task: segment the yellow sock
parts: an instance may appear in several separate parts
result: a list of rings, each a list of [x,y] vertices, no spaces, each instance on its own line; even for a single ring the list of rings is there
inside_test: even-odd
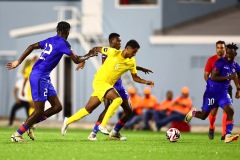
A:
[[[122,102],[122,98],[118,97],[119,98],[114,99],[112,103],[110,105],[103,119],[101,124],[99,125],[103,126],[106,126],[109,120],[114,114],[119,106],[120,106]]]
[[[28,112],[29,116],[33,113],[35,108],[34,107],[30,107]]]
[[[76,112],[75,114],[68,118],[67,123],[68,126],[69,124],[79,120],[83,118],[84,117],[89,114],[87,110],[84,108],[81,109],[77,111],[79,112]]]

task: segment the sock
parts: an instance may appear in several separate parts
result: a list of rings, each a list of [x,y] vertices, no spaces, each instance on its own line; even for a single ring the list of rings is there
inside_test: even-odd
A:
[[[69,124],[79,120],[83,118],[89,114],[89,112],[84,108],[81,109],[77,111],[79,112],[76,112],[75,114],[68,118],[67,123],[68,126]]]
[[[233,121],[226,121],[226,134],[231,134],[233,127],[234,126]]]
[[[209,116],[208,115],[210,125],[209,128],[214,130],[215,129],[215,125],[213,124],[215,124],[216,116],[212,116],[210,113]]]
[[[103,126],[106,126],[109,120],[114,114],[119,106],[120,106],[122,102],[122,98],[118,97],[119,98],[114,99],[110,105],[103,119],[101,124],[99,125]]]
[[[195,117],[197,111],[192,111],[192,115]]]
[[[100,124],[100,122],[96,122],[96,123],[92,131],[95,135],[96,134],[98,133],[98,127]]]
[[[222,135],[223,137],[226,133],[226,126],[227,116],[226,112],[223,112],[222,123]]]
[[[24,134],[28,129],[26,125],[24,124],[20,125],[22,126],[16,131],[21,135]]]
[[[115,126],[114,130],[117,132],[119,132],[121,129],[125,124],[126,123],[123,123],[120,119]]]
[[[47,118],[49,118],[44,115],[43,115],[35,122],[36,123],[34,124],[39,123],[46,120]]]

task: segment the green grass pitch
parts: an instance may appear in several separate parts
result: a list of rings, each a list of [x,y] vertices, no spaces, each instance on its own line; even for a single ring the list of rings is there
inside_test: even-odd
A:
[[[123,130],[121,133],[127,137],[127,141],[108,140],[107,136],[100,133],[97,135],[98,141],[90,141],[86,139],[91,130],[73,129],[69,129],[65,137],[61,136],[60,129],[53,129],[37,128],[35,131],[35,141],[30,140],[25,133],[23,137],[28,142],[22,143],[15,143],[10,140],[11,134],[16,131],[17,128],[0,127],[0,157],[4,160],[80,160],[154,160],[203,160],[222,160],[231,159],[229,160],[239,159],[240,155],[240,141],[226,144],[220,140],[220,134],[216,134],[214,140],[209,140],[207,134],[208,133],[181,133],[181,137],[179,141],[174,143],[170,142],[166,139],[165,132],[137,131],[129,131]]]

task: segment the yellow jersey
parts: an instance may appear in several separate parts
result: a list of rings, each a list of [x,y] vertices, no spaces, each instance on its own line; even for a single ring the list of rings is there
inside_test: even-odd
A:
[[[27,88],[27,96],[29,101],[32,101],[31,87],[30,84],[29,79],[31,71],[32,71],[33,65],[32,64],[27,67],[26,68],[24,71],[24,78],[28,79],[28,80],[25,87]]]
[[[123,73],[127,72],[129,70],[132,74],[136,74],[137,72],[136,65],[136,61],[134,57],[130,58],[126,58],[122,57],[122,50],[118,50],[110,47],[102,47],[102,51],[101,53],[106,55],[108,56],[104,63],[103,64],[99,69],[95,75],[95,76],[94,80],[99,81],[103,81],[110,84],[110,85],[114,85],[117,80],[121,77]]]

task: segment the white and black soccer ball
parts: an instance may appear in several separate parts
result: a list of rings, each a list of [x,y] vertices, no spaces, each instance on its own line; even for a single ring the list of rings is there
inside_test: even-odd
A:
[[[166,135],[167,139],[171,142],[177,142],[180,138],[180,131],[176,128],[170,128],[166,133]]]

